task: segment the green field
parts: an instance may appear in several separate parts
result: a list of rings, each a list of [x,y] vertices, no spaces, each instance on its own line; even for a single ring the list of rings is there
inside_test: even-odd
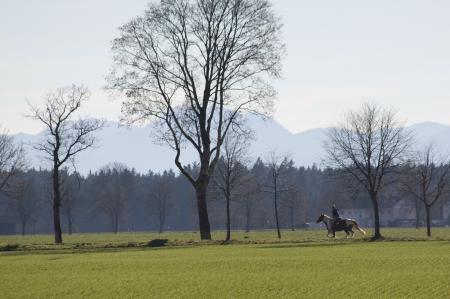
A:
[[[197,233],[169,233],[162,236],[153,233],[91,234],[81,234],[65,237],[65,244],[61,246],[51,245],[52,236],[0,237],[0,248],[11,251],[0,251],[0,298],[94,297],[122,298],[141,297],[182,297],[201,298],[220,297],[224,298],[247,297],[255,298],[304,297],[401,298],[450,298],[450,229],[435,229],[431,241],[424,237],[424,230],[406,229],[384,229],[385,241],[371,242],[359,236],[353,240],[338,239],[330,240],[324,237],[324,231],[311,231],[283,232],[284,238],[278,242],[273,232],[234,233],[236,241],[222,246],[220,241],[199,242]],[[149,240],[160,237],[170,239],[165,248],[151,248],[145,246]],[[215,239],[223,239],[223,231],[214,234]]]

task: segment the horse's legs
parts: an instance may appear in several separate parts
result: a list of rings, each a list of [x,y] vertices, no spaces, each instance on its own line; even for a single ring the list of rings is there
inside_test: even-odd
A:
[[[346,239],[350,238],[349,237],[349,231],[347,230],[345,230],[346,235]]]

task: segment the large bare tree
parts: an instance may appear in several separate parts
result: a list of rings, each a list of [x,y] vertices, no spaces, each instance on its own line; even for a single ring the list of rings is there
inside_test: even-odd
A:
[[[10,179],[22,169],[24,168],[25,164],[24,153],[22,145],[18,144],[14,139],[14,137],[8,134],[8,131],[0,126],[0,192],[4,191],[7,186]]]
[[[251,112],[268,115],[271,111],[275,92],[270,83],[272,78],[279,78],[284,47],[281,41],[281,24],[269,0],[171,0],[150,4],[144,15],[136,18],[120,28],[121,36],[113,41],[114,65],[109,80],[111,89],[124,93],[127,97],[123,104],[124,120],[129,123],[140,121],[153,120],[159,132],[158,137],[174,150],[175,166],[185,175],[196,191],[199,226],[202,239],[211,239],[206,197],[208,186],[218,160],[222,144],[231,127],[240,124],[242,112]],[[183,163],[182,154],[187,147],[196,150],[200,171],[194,175],[188,172]]]
[[[41,152],[50,160],[52,166],[53,218],[55,243],[62,243],[62,234],[60,216],[60,209],[62,201],[60,170],[67,163],[74,162],[76,155],[83,151],[92,147],[96,140],[93,133],[103,127],[103,121],[92,119],[75,119],[75,114],[80,108],[89,98],[90,94],[87,88],[83,86],[72,85],[67,87],[59,88],[54,92],[47,95],[44,103],[41,108],[30,105],[31,111],[31,117],[45,125],[46,133],[41,142],[34,147]]]
[[[387,182],[387,178],[400,164],[410,145],[410,135],[397,119],[395,112],[381,107],[374,103],[364,103],[360,110],[349,112],[342,123],[328,131],[328,140],[325,144],[325,148],[328,155],[329,166],[342,170],[344,174],[348,175],[367,191],[373,207],[374,219],[374,239],[380,239],[379,198],[380,193]]]
[[[422,202],[425,208],[426,216],[427,236],[431,237],[431,207],[441,198],[445,195],[448,195],[450,191],[450,161],[439,156],[431,143],[423,149],[424,150],[417,151],[407,174],[407,178],[404,184],[405,189],[416,199]]]

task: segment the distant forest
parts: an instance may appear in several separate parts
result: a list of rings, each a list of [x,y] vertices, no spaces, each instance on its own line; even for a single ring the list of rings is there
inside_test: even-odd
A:
[[[196,206],[195,191],[184,176],[176,174],[172,171],[142,174],[119,163],[112,163],[95,172],[83,176],[66,170],[62,171],[62,225],[64,233],[178,230],[198,231],[198,220]],[[307,223],[314,223],[321,212],[330,213],[330,207],[334,203],[341,208],[371,207],[371,203],[365,192],[360,192],[352,186],[347,186],[339,171],[312,167],[296,167],[292,161],[287,161],[281,175],[278,190],[279,201],[278,206],[280,227],[287,229],[305,228]],[[2,228],[14,226],[15,233],[51,233],[53,228],[52,219],[52,204],[51,171],[30,169],[15,176],[6,192],[1,193],[0,212]],[[275,229],[274,207],[270,165],[258,158],[250,167],[242,166],[242,170],[232,194],[230,204],[231,229],[238,230]],[[219,170],[208,192],[208,206],[212,229],[221,230],[226,229],[226,201],[217,183]],[[381,206],[395,202],[401,199],[413,200],[410,195],[399,188],[398,183],[394,182],[385,188],[380,201]],[[440,218],[440,203],[434,207],[433,217]],[[193,173],[199,171],[194,164],[187,168]]]

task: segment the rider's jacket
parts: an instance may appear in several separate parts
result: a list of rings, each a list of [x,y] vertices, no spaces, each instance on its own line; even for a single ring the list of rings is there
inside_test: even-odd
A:
[[[340,218],[340,216],[337,208],[333,206],[332,209],[332,214],[333,218]]]

